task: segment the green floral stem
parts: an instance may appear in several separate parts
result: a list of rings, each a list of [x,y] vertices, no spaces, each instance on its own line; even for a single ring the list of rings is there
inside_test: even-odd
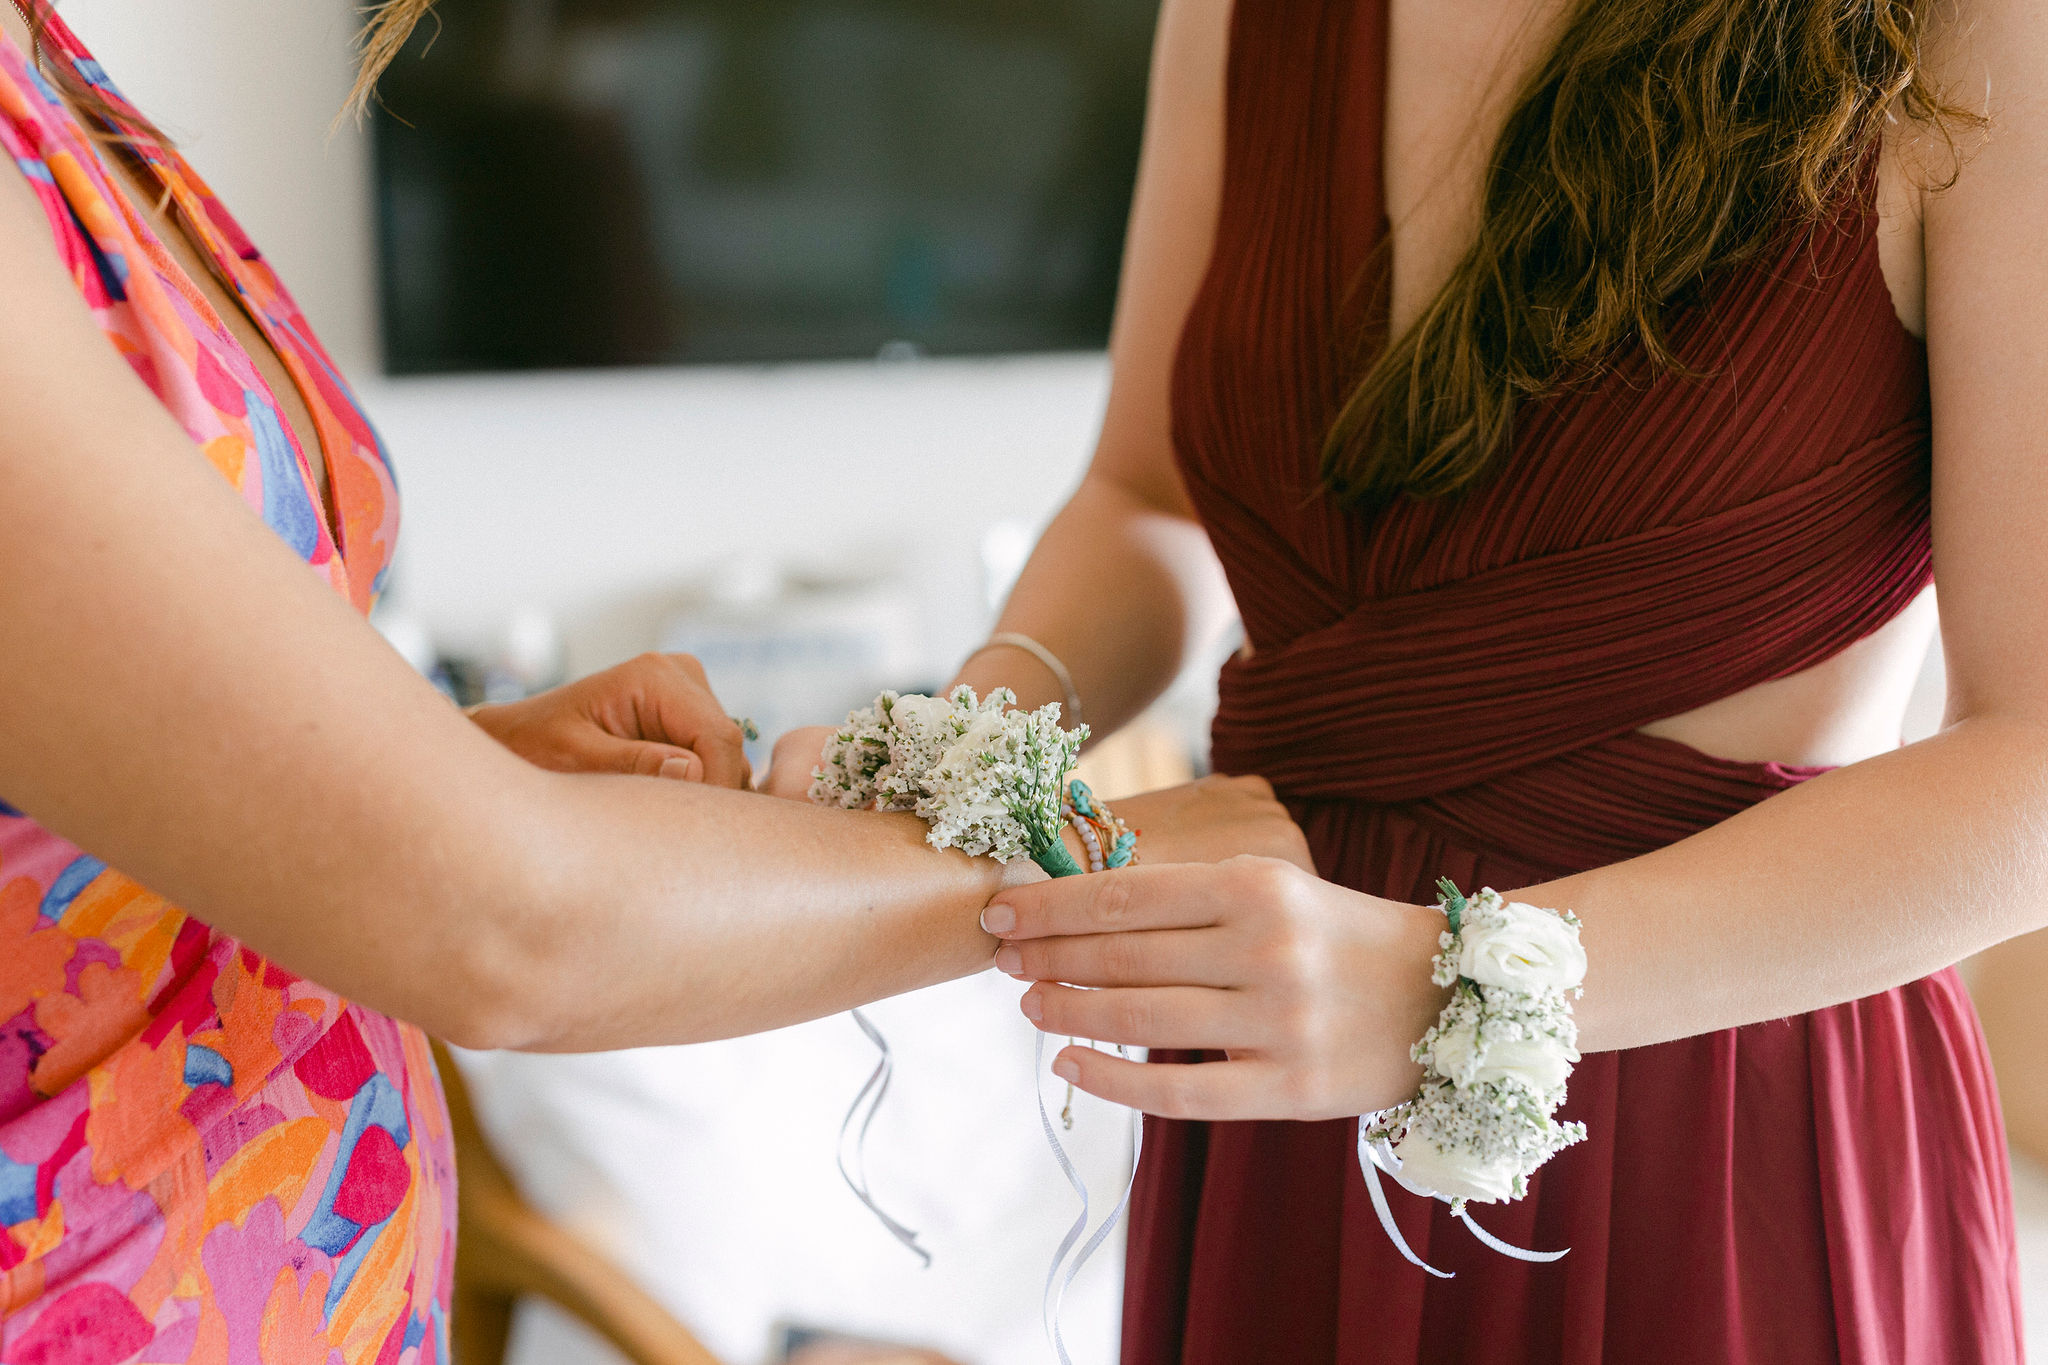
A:
[[[1453,881],[1446,877],[1439,877],[1437,884],[1445,910],[1450,931],[1455,935],[1461,931],[1463,917],[1468,901]]]
[[[1055,837],[1048,846],[1032,848],[1033,861],[1051,876],[1056,878],[1082,874],[1087,870],[1075,862],[1062,839]]]

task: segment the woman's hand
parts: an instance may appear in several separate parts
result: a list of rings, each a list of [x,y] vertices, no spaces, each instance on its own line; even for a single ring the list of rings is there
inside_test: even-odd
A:
[[[1223,1052],[1228,1059],[1186,1065],[1142,1064],[1084,1047],[1068,1047],[1055,1059],[1054,1072],[1094,1095],[1163,1117],[1206,1120],[1321,1119],[1372,1112],[1412,1097],[1422,1076],[1408,1049],[1436,1021],[1448,994],[1429,980],[1443,920],[1435,909],[1387,901],[1335,886],[1282,861],[1246,857],[1214,865],[1141,866],[1112,873],[1056,879],[999,893],[984,912],[983,927],[1004,941],[995,958],[999,969],[1033,984],[1020,1001],[1023,1014],[1045,1033],[1153,1048]]]
[[[540,767],[563,772],[605,772],[664,777],[738,788],[751,779],[739,728],[712,693],[701,665],[690,655],[648,653],[612,668],[518,702],[477,707],[469,713],[476,724],[517,754]]]
[[[836,726],[811,726],[788,731],[778,738],[773,748],[768,771],[759,788],[767,794],[793,800],[807,800],[814,770],[820,765],[825,744],[835,732]]]
[[[1302,832],[1263,778],[1213,775],[1188,783],[1110,802],[1115,814],[1140,835],[1136,851],[1143,863],[1215,863],[1243,854],[1276,859],[1312,873],[1315,868]]]

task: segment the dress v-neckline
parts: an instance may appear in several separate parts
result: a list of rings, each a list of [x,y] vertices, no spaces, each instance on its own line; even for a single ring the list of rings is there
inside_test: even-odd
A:
[[[275,322],[250,300],[238,255],[209,218],[190,185],[196,175],[177,149],[116,123],[108,130],[119,136],[141,175],[132,176],[89,134],[82,138],[104,185],[106,195],[156,269],[221,341],[245,353],[257,396],[268,405],[292,451],[306,497],[318,513],[321,531],[344,566],[348,563],[349,550],[332,435],[320,418],[321,406],[304,361]],[[167,220],[184,234],[195,255],[213,266],[216,278],[272,352],[305,411],[312,430],[314,449],[309,450],[290,421],[268,376],[164,238],[137,199],[144,179],[162,190]],[[85,50],[61,17],[51,10],[44,23],[43,46],[59,60],[72,61],[72,52]],[[92,82],[116,114],[140,112],[104,77]],[[84,131],[92,116],[72,108],[77,127]],[[310,461],[318,457],[326,480],[316,478]],[[21,53],[30,71],[36,66],[34,52]]]
[[[191,172],[176,149],[139,143],[131,144],[134,160],[165,193],[174,224],[181,228],[197,254],[214,265],[216,277],[275,355],[311,423],[314,447],[310,452],[286,416],[275,390],[253,354],[249,356],[252,377],[294,451],[308,497],[319,511],[322,525],[337,554],[346,564],[348,555],[335,460],[304,363],[271,319],[249,299],[237,255],[208,219],[186,180]],[[242,342],[123,187],[114,180],[125,173],[101,155],[101,167],[123,207],[133,232],[173,272],[187,300],[196,303],[216,336],[247,352]],[[314,477],[310,461],[319,457],[326,477],[324,483]],[[165,162],[175,162],[176,174],[166,169]]]

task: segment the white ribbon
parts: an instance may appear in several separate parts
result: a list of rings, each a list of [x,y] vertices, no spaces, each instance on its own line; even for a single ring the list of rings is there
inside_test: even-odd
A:
[[[1062,1272],[1062,1267],[1089,1225],[1090,1201],[1087,1185],[1061,1142],[1044,1102],[1042,1086],[1045,1034],[1036,1034],[1032,1080],[1043,1130],[1061,1171],[1080,1199],[1080,1212],[1058,1246],[1047,1273],[1042,1296],[1042,1325],[1061,1365],[1072,1365],[1060,1328],[1060,1316],[1065,1293],[1082,1268],[1115,1229],[1130,1200],[1143,1140],[1143,1113],[1132,1110],[1133,1143],[1131,1171],[1117,1204]],[[1123,1046],[1116,1047],[1118,1055],[1126,1055]]]
[[[1368,1138],[1370,1116],[1360,1116],[1357,1143],[1361,1170],[1374,1208],[1384,1232],[1404,1259],[1433,1276],[1448,1279],[1454,1277],[1454,1273],[1436,1269],[1421,1258],[1408,1244],[1394,1220],[1378,1174],[1380,1168],[1392,1175],[1397,1175],[1401,1163],[1384,1137],[1377,1140]]]
[[[1357,1144],[1361,1170],[1374,1208],[1385,1233],[1401,1255],[1409,1262],[1437,1278],[1453,1278],[1455,1273],[1439,1270],[1425,1262],[1407,1243],[1394,1220],[1378,1174],[1381,1169],[1398,1180],[1401,1161],[1385,1138],[1372,1139],[1368,1135],[1377,1115],[1365,1115],[1359,1119]],[[1553,1252],[1540,1252],[1514,1246],[1489,1233],[1474,1221],[1467,1210],[1461,1208],[1455,1215],[1479,1241],[1499,1253],[1524,1262],[1547,1263],[1559,1260],[1569,1252],[1569,1248]]]
[[[1539,1252],[1514,1246],[1499,1239],[1482,1228],[1473,1220],[1467,1210],[1460,1210],[1456,1216],[1461,1220],[1477,1239],[1499,1253],[1525,1262],[1542,1263],[1554,1262],[1568,1254],[1570,1247],[1553,1252]]]
[[[918,1234],[882,1210],[870,1194],[865,1166],[865,1147],[868,1130],[887,1093],[894,1067],[892,1051],[884,1036],[858,1008],[849,1014],[879,1052],[877,1064],[850,1106],[841,1127],[835,1157],[840,1172],[848,1187],[894,1238],[919,1258],[926,1269],[932,1264],[932,1255],[918,1243]],[[846,1150],[849,1132],[854,1138],[853,1162],[849,1169]]]

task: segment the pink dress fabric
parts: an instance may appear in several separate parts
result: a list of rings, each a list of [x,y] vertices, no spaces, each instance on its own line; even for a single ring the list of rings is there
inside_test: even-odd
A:
[[[114,1365],[120,1361],[239,1365],[445,1365],[454,1240],[454,1169],[447,1120],[428,1044],[419,1031],[350,1002],[263,959],[7,805],[0,807],[0,1365]],[[335,592],[367,612],[390,560],[397,528],[397,493],[377,437],[280,282],[218,201],[175,152],[145,144],[139,149],[191,232],[276,347],[317,425],[321,450],[302,451],[256,365],[115,184],[102,150],[21,52],[0,38],[0,142],[43,206],[57,251],[106,336],[216,469]],[[127,110],[78,40],[56,22],[46,45]],[[324,459],[337,517],[331,528],[306,461]]]
[[[1225,668],[1214,738],[1219,770],[1267,775],[1298,817],[1325,877],[1381,896],[1427,902],[1435,877],[1507,890],[1622,860],[1684,838],[1815,775],[1814,771],[1718,760],[1638,727],[1824,660],[1889,621],[1929,583],[1929,429],[1925,352],[1897,321],[1879,266],[1868,194],[1812,229],[1789,224],[1777,251],[1706,286],[1674,319],[1680,354],[1704,379],[1654,374],[1637,353],[1600,378],[1523,406],[1510,450],[1485,484],[1457,498],[1351,512],[1320,490],[1319,444],[1354,371],[1342,363],[1361,328],[1383,330],[1382,122],[1387,0],[1268,0],[1237,4],[1232,26],[1223,200],[1214,255],[1180,343],[1171,410],[1181,472],[1227,570],[1256,653]],[[1513,1244],[1571,1252],[1553,1265],[1524,1264],[1487,1250],[1435,1203],[1389,1187],[1409,1244],[1456,1279],[1435,1281],[1402,1260],[1378,1225],[1355,1161],[1353,1123],[1149,1123],[1134,1210],[1126,1301],[1125,1364],[1732,1365],[2015,1365],[2022,1356],[2013,1218],[1997,1095],[1973,1012],[1955,972],[1947,972],[1838,1008],[1583,1061],[1562,1117],[1585,1120],[1592,1136],[1542,1169],[1523,1202],[1474,1208],[1482,1225]]]

